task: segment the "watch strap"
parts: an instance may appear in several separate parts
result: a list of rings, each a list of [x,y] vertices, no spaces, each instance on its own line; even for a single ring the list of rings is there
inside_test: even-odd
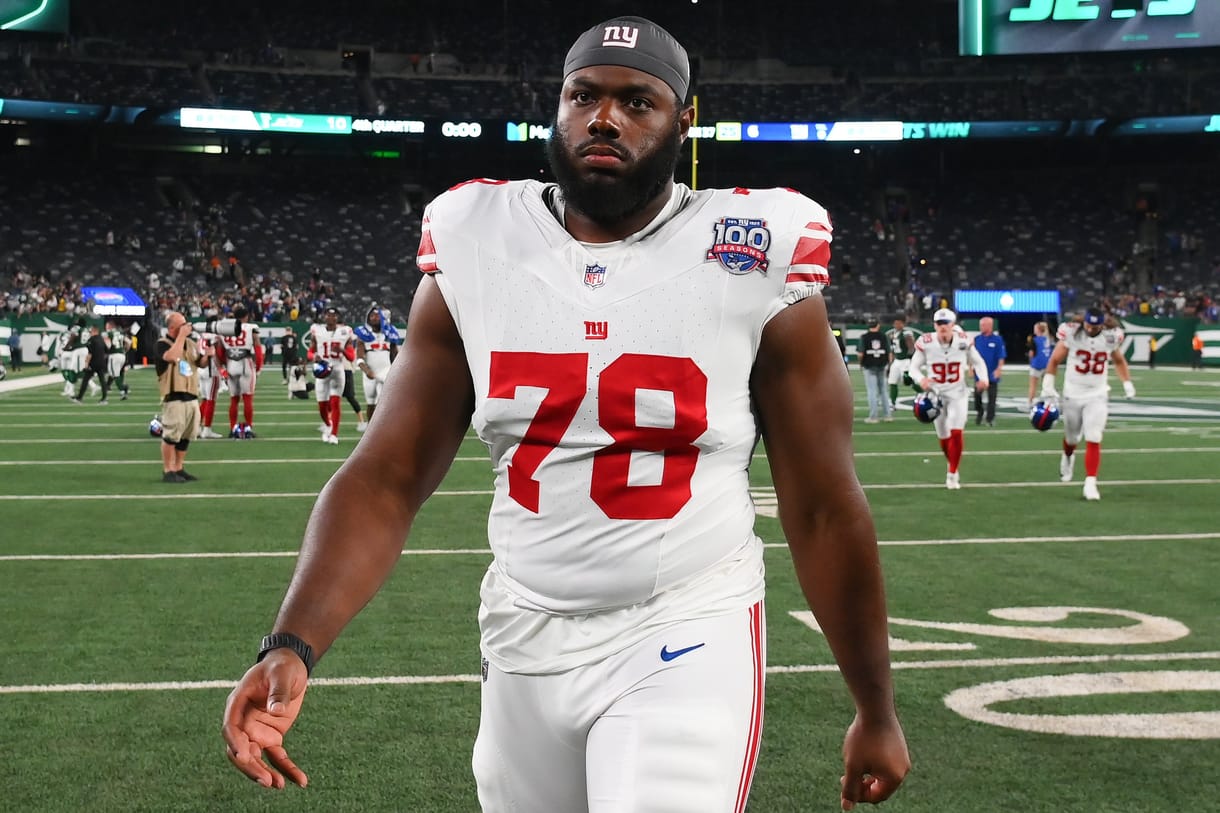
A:
[[[283,632],[277,632],[267,635],[262,638],[256,662],[261,662],[270,651],[282,648],[290,649],[301,658],[307,670],[307,675],[312,673],[316,660],[311,646],[295,634]]]

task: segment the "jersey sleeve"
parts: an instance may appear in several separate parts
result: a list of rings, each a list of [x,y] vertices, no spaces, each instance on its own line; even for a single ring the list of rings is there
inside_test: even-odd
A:
[[[785,303],[789,305],[819,293],[829,282],[828,267],[831,255],[832,229],[829,214],[823,206],[798,193],[792,192],[800,202],[795,208],[795,217],[793,225],[796,230],[796,240],[787,264],[783,298]]]

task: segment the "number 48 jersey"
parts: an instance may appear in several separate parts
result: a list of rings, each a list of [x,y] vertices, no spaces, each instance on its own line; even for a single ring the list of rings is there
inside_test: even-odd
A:
[[[669,204],[648,227],[620,242],[594,245],[577,242],[563,228],[554,187],[535,182],[478,181],[458,186],[436,199],[426,212],[418,261],[422,271],[433,275],[461,334],[476,393],[473,427],[489,449],[497,483],[488,525],[496,575],[528,606],[553,614],[577,614],[636,605],[729,561],[757,555],[747,469],[759,434],[750,405],[749,378],[764,326],[788,304],[817,293],[825,283],[831,230],[825,209],[791,190],[692,190],[677,184]],[[761,597],[761,560],[755,570]]]
[[[1113,352],[1123,345],[1124,331],[1117,326],[1104,328],[1095,336],[1089,336],[1080,322],[1067,322],[1059,326],[1056,339],[1067,346],[1067,355],[1064,361],[1065,371],[1063,393],[1065,398],[1087,399],[1107,396],[1109,391],[1108,372]]]

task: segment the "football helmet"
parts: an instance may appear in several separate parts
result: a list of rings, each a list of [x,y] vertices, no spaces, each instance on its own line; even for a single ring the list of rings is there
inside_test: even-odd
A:
[[[324,360],[318,360],[314,362],[313,371],[316,378],[327,378],[331,373],[332,369],[330,364]]]
[[[163,427],[158,415],[154,416],[149,423],[149,432],[151,437],[161,437],[163,432]]]
[[[942,413],[943,405],[938,396],[930,392],[923,392],[914,399],[913,413],[918,420],[923,423],[931,423]]]
[[[1032,426],[1040,431],[1048,431],[1060,417],[1060,411],[1053,401],[1039,400],[1030,409],[1030,419]]]

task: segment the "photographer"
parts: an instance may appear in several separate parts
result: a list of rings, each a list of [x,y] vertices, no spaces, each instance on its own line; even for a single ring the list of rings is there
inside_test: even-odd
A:
[[[161,400],[163,483],[180,483],[198,479],[184,470],[184,461],[191,438],[196,436],[200,422],[198,369],[209,362],[206,353],[201,351],[193,338],[191,326],[180,312],[172,312],[167,318],[167,333],[154,344],[152,352]]]

